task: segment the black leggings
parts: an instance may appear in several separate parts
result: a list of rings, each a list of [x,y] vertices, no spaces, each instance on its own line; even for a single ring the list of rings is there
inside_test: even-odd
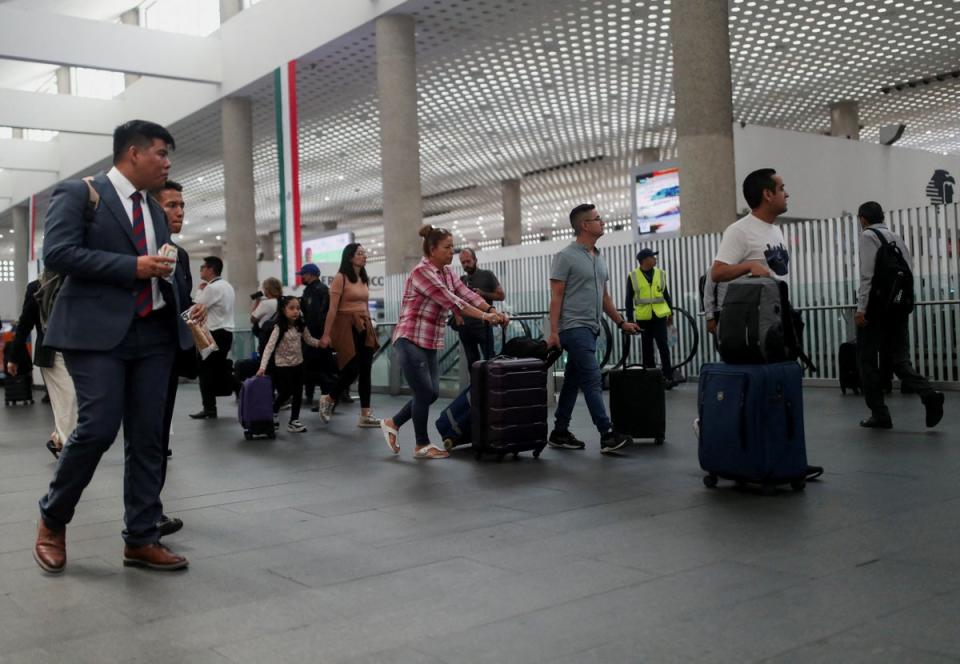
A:
[[[285,367],[275,367],[273,373],[274,383],[277,391],[277,395],[273,405],[274,414],[279,413],[280,406],[289,398],[291,399],[291,421],[299,419],[302,401],[304,376],[303,364]]]
[[[329,396],[337,402],[341,395],[351,386],[354,381],[358,379],[358,389],[361,407],[365,409],[370,407],[371,395],[371,378],[373,355],[373,349],[366,345],[366,331],[362,332],[352,328],[355,351],[353,358],[340,370],[338,379]]]

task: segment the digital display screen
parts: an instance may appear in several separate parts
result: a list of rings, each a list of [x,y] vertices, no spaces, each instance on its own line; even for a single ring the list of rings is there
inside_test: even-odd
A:
[[[679,169],[673,165],[662,168],[636,170],[632,173],[634,222],[637,233],[642,235],[680,231]]]
[[[354,236],[352,232],[344,232],[315,239],[302,241],[302,264],[313,263],[332,263],[339,265],[344,247],[354,241]]]

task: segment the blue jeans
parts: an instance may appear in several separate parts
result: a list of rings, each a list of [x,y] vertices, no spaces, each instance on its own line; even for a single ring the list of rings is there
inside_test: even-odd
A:
[[[562,347],[567,353],[567,362],[564,374],[564,383],[558,399],[558,404],[555,414],[555,429],[567,432],[578,391],[582,390],[593,422],[601,434],[607,433],[612,427],[604,405],[602,391],[602,377],[596,357],[596,349],[597,335],[588,328],[580,327],[559,332],[559,337]]]
[[[395,357],[399,363],[404,376],[414,395],[391,419],[398,429],[409,420],[413,418],[416,444],[420,446],[429,444],[427,424],[430,406],[439,397],[439,376],[437,350],[423,349],[405,338],[400,338],[395,343]]]

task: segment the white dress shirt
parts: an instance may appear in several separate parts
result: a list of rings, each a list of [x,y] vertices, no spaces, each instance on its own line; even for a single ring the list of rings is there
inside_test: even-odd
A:
[[[133,223],[133,203],[131,196],[137,191],[134,186],[116,167],[112,167],[105,175],[114,187],[125,210],[132,227]],[[157,256],[158,250],[154,226],[148,203],[149,192],[145,190],[139,192],[142,198],[141,203],[147,246],[146,255]],[[160,291],[157,278],[151,278],[152,298],[154,311],[161,309],[166,304]]]
[[[205,305],[207,312],[206,324],[210,331],[223,329],[233,332],[235,324],[234,314],[235,292],[231,285],[219,276],[207,283],[203,289],[199,290],[194,302]]]

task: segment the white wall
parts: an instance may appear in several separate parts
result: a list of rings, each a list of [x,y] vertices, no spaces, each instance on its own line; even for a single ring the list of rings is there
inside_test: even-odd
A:
[[[740,184],[748,173],[759,168],[772,167],[782,174],[789,196],[787,217],[813,219],[839,216],[843,212],[855,213],[861,203],[870,200],[878,201],[885,209],[901,209],[931,205],[925,193],[927,184],[936,169],[943,169],[960,178],[960,156],[944,156],[936,153],[798,132],[749,125],[743,128],[735,124],[734,137],[736,178],[738,190],[738,211],[747,207],[740,191]]]

